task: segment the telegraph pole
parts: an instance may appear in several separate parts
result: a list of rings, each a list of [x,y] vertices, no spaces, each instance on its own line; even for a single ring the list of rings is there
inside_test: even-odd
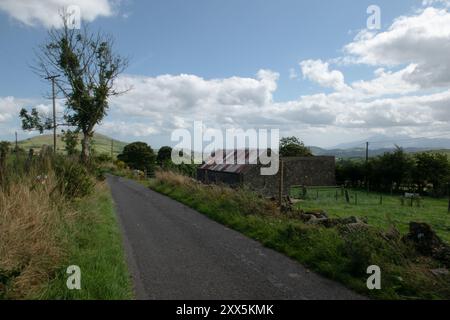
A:
[[[368,170],[369,154],[369,142],[366,142],[366,157],[365,161],[366,165],[365,164],[366,170],[365,170],[366,172],[365,174],[367,193],[369,193],[369,187],[368,174]]]
[[[111,139],[111,159],[112,163],[114,160],[113,155],[114,157],[114,141],[115,140]]]
[[[59,75],[54,75],[46,78],[47,80],[51,80],[52,82],[52,90],[53,110],[53,150],[55,155],[56,153],[57,140],[56,133],[56,128],[57,130],[56,121],[56,102],[55,83],[55,79],[59,77]]]

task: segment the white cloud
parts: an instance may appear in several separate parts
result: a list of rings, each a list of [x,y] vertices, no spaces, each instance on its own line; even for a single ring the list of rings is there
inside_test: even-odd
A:
[[[51,27],[61,27],[61,12],[69,7],[74,5],[79,7],[81,11],[81,19],[85,21],[90,22],[101,16],[110,16],[114,14],[114,6],[119,1],[107,0],[41,0],[37,1],[23,0],[0,0],[0,10],[4,11],[13,18],[29,26],[43,25],[48,28]]]
[[[203,121],[208,127],[221,128],[228,127],[255,128],[274,127],[286,132],[299,131],[308,128],[316,130],[323,128],[346,128],[346,130],[359,130],[366,133],[370,130],[390,130],[390,128],[413,128],[419,133],[425,128],[431,128],[445,121],[450,121],[450,111],[444,107],[450,102],[450,90],[439,93],[412,96],[408,95],[398,96],[402,90],[411,93],[415,91],[416,86],[404,83],[401,76],[415,69],[413,65],[396,72],[390,72],[383,69],[376,70],[374,80],[356,82],[344,92],[308,95],[294,101],[274,102],[273,95],[277,87],[276,82],[277,74],[270,71],[259,72],[257,78],[243,78],[237,77],[207,80],[193,75],[146,77],[129,75],[120,79],[120,85],[134,87],[127,94],[112,101],[113,118],[127,119],[133,125],[119,124],[108,124],[108,128],[120,131],[124,134],[148,136],[156,133],[167,134],[176,128],[192,127],[193,121]],[[385,99],[383,95],[395,95]]]
[[[21,109],[30,103],[33,103],[33,101],[29,99],[19,99],[14,97],[8,96],[10,97],[0,97],[0,123],[5,122],[11,121],[13,118],[17,118]]]
[[[375,33],[364,30],[357,36],[353,42],[345,46],[344,50],[352,57],[355,62],[376,66],[386,66],[390,67],[416,64],[415,69],[410,73],[404,75],[404,80],[417,84],[424,88],[429,88],[437,86],[443,87],[450,85],[450,62],[448,58],[450,51],[450,13],[445,9],[429,7],[412,16],[403,16],[396,19],[386,32]]]
[[[363,81],[363,80],[352,82],[351,87],[363,98],[367,98],[379,96],[398,94],[403,95],[415,92],[419,90],[420,86],[405,80],[415,72],[417,65],[411,64],[400,71],[394,72],[380,68],[375,71],[375,78],[369,81]]]
[[[344,90],[348,88],[344,80],[344,75],[340,71],[334,70],[330,71],[328,63],[321,60],[305,60],[300,63],[300,65],[304,78],[308,79],[315,82],[324,87],[332,88],[338,91]]]
[[[128,76],[121,77],[117,83],[120,88],[132,88],[128,93],[113,100],[112,104],[118,112],[131,116],[146,117],[159,126],[167,122],[179,123],[179,117],[186,117],[194,119],[214,118],[218,124],[228,115],[238,114],[243,110],[256,110],[273,102],[273,93],[277,88],[278,74],[268,70],[260,70],[255,78],[248,78],[234,77],[223,79],[206,80],[194,75],[164,75],[156,77]]]
[[[158,130],[150,126],[146,123],[125,121],[106,121],[100,126],[99,131],[114,135],[118,135],[124,137],[148,137],[155,134],[159,133]]]

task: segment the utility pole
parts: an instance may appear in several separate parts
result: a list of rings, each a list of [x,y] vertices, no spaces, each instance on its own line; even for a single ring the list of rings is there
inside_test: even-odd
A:
[[[54,75],[46,78],[47,80],[51,80],[52,82],[52,90],[53,110],[53,150],[55,155],[56,153],[57,140],[56,133],[56,128],[57,130],[56,121],[56,102],[55,83],[55,79],[59,77],[59,75]]]
[[[282,159],[280,157],[279,164],[279,193],[278,197],[280,209],[282,207],[283,203],[283,197],[284,173],[284,163]]]
[[[368,164],[369,156],[369,142],[366,142],[366,164]]]
[[[114,154],[114,141],[115,140],[111,139],[111,159],[113,163],[114,159],[113,156]]]
[[[368,171],[369,153],[369,142],[366,142],[366,150],[365,167],[365,180],[366,185],[367,193],[369,193],[369,186],[368,175]]]

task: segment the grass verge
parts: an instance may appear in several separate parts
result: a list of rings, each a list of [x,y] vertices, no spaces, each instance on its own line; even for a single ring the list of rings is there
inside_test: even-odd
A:
[[[120,232],[109,190],[105,183],[96,185],[96,191],[93,195],[78,201],[74,203],[76,213],[73,223],[66,224],[62,232],[67,238],[68,245],[67,250],[68,254],[64,264],[54,280],[50,282],[48,286],[38,298],[43,299],[118,300],[133,299],[131,282],[128,272],[123,250]],[[69,265],[78,265],[81,270],[81,290],[69,290],[66,285],[67,278],[66,269]]]
[[[158,172],[156,179],[149,182],[149,187],[195,209],[211,218],[252,238],[271,248],[290,256],[315,271],[336,280],[357,291],[372,298],[381,299],[450,299],[450,276],[434,276],[430,270],[441,266],[436,261],[418,255],[413,248],[408,246],[398,238],[387,239],[383,230],[373,227],[362,230],[349,230],[345,228],[326,228],[306,224],[292,217],[281,214],[274,204],[261,198],[246,190],[232,190],[226,187],[216,186],[205,186],[191,179],[168,172]],[[366,282],[368,277],[366,273],[367,267],[372,265],[379,265],[382,271],[382,290],[367,290]]]
[[[131,283],[127,270],[121,238],[110,192],[104,182],[94,182],[93,172],[73,159],[61,156],[53,156],[53,152],[43,151],[39,156],[27,157],[22,155],[6,157],[6,164],[0,167],[0,245],[0,299],[132,299]],[[81,290],[68,290],[66,283],[69,276],[66,272],[67,268],[74,265],[81,267]]]

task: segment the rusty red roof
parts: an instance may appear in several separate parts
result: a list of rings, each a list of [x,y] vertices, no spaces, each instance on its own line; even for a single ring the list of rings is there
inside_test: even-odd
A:
[[[238,149],[236,150],[219,150],[209,157],[206,161],[200,168],[201,169],[213,171],[233,173],[242,173],[246,171],[252,167],[252,166],[257,165],[258,156],[263,154],[263,150],[251,149]]]

